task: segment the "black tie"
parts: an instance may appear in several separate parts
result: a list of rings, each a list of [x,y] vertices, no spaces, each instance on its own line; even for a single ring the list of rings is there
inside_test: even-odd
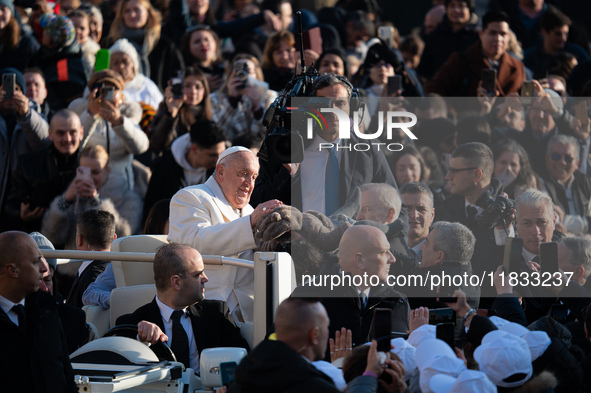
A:
[[[478,212],[475,206],[471,205],[468,205],[466,209],[467,210],[468,220],[469,221],[473,221],[478,213]]]
[[[190,367],[189,356],[189,347],[188,338],[186,333],[181,323],[180,318],[185,315],[182,310],[177,310],[172,313],[171,318],[173,322],[172,331],[172,343],[171,348],[175,355],[178,361],[181,362],[188,368]]]
[[[23,305],[21,304],[17,304],[11,309],[17,314],[18,318],[18,323],[19,327],[23,330],[26,331],[26,318],[25,309]]]

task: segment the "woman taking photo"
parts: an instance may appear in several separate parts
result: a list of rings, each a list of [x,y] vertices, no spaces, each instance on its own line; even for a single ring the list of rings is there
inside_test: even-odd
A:
[[[122,0],[107,38],[107,46],[111,45],[120,38],[126,38],[134,45],[140,56],[141,68],[142,73],[153,80],[163,92],[174,70],[182,69],[184,65],[180,52],[172,41],[161,35],[161,15],[151,4],[148,0]]]
[[[262,123],[262,118],[266,109],[278,94],[268,88],[268,84],[263,81],[262,70],[257,59],[251,55],[239,54],[234,58],[227,82],[221,90],[211,95],[214,116],[213,120],[226,132],[227,138],[231,141],[238,137],[245,136],[255,138],[265,132]]]
[[[495,160],[493,177],[499,180],[503,185],[503,191],[507,193],[509,197],[514,200],[522,194],[528,189],[533,188],[542,189],[542,182],[538,176],[531,167],[527,153],[520,144],[512,140],[507,140],[497,144],[492,148],[493,154]]]
[[[147,151],[149,145],[149,141],[146,135],[138,125],[142,115],[142,108],[138,103],[126,101],[123,92],[125,85],[122,77],[113,70],[108,69],[94,73],[88,84],[89,95],[85,98],[80,98],[73,101],[68,107],[80,116],[80,120],[84,130],[84,139],[83,146],[91,146],[100,145],[104,147],[109,155],[113,174],[121,175],[126,181],[129,188],[133,189],[135,182],[132,165],[133,157]]]
[[[200,70],[189,67],[185,69],[182,87],[182,91],[181,95],[177,96],[173,93],[173,87],[171,83],[165,90],[164,100],[160,105],[152,123],[151,149],[154,154],[157,155],[170,148],[171,143],[178,137],[188,132],[192,124],[201,119],[212,119],[212,107],[209,94],[210,94],[206,77]]]

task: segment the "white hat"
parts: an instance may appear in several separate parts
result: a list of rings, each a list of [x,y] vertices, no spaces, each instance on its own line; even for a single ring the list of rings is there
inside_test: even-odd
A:
[[[223,151],[220,155],[216,163],[216,166],[226,157],[232,154],[239,152],[245,151],[252,152],[251,150],[245,147],[241,146],[233,146]]]
[[[425,364],[423,368],[420,368],[419,383],[422,393],[431,393],[430,382],[435,375],[442,374],[449,375],[453,377],[457,377],[467,369],[462,359],[457,358],[454,353],[453,357],[448,355],[432,358]]]
[[[406,371],[405,376],[405,380],[410,379],[411,375],[417,367],[415,359],[415,353],[416,349],[402,337],[398,337],[391,340],[391,344],[394,348],[390,351],[395,353],[401,360],[405,367]]]
[[[513,322],[509,322],[499,327],[499,330],[512,334],[518,337],[524,337],[522,336],[530,331],[525,327],[519,324]]]
[[[415,353],[415,359],[417,367],[422,371],[426,364],[432,359],[445,356],[449,357],[456,358],[455,352],[453,350],[447,343],[442,340],[434,338],[436,339],[428,339],[421,342],[417,347]]]
[[[438,374],[432,377],[430,381],[430,388],[435,393],[471,393],[475,392],[482,393],[497,393],[497,388],[496,387],[483,372],[468,369],[462,372],[457,378],[444,374]]]
[[[547,349],[551,345],[552,341],[547,332],[543,331],[529,331],[521,337],[527,342],[531,354],[532,360],[533,362],[542,355]]]
[[[429,339],[436,339],[436,326],[427,324],[423,325],[411,332],[407,341],[416,348],[422,341]]]
[[[531,331],[519,324],[510,322],[500,328],[500,330],[520,337],[527,342],[533,361],[543,354],[551,343],[551,340],[547,333],[543,331]]]
[[[139,56],[137,51],[133,45],[125,38],[121,38],[114,43],[109,49],[110,53],[122,52],[130,57],[133,63],[136,75],[141,72],[140,67]]]
[[[494,323],[496,327],[499,328],[504,325],[508,323],[509,323],[509,321],[500,317],[496,316],[493,316],[489,317],[489,320]]]
[[[512,334],[498,330],[487,333],[484,337],[481,344],[474,352],[474,359],[479,363],[480,371],[483,371],[496,386],[503,387],[514,387],[522,385],[532,376],[533,369],[530,350],[526,341]],[[504,380],[516,374],[524,374],[525,376],[517,381],[507,382]]]
[[[338,368],[332,364],[323,360],[315,361],[311,364],[317,369],[325,374],[331,378],[339,390],[344,391],[347,385],[347,384],[344,378],[342,370]]]

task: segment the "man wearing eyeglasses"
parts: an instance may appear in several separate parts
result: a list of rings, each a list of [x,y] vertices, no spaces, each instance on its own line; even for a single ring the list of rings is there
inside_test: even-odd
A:
[[[561,208],[566,215],[560,219],[568,232],[581,233],[588,233],[590,229],[589,210],[589,202],[591,195],[591,180],[586,176],[577,170],[580,162],[578,141],[574,137],[563,135],[557,135],[550,139],[545,157],[546,167],[546,172],[544,176],[545,185],[548,193],[552,199],[553,203]]]
[[[448,183],[452,195],[436,211],[435,221],[443,221],[458,222],[468,227],[476,238],[472,270],[479,275],[486,271],[491,271],[491,266],[487,263],[488,241],[493,235],[493,230],[484,228],[477,223],[476,216],[483,212],[482,208],[476,205],[476,201],[485,191],[489,190],[493,198],[502,191],[502,184],[497,180],[492,178],[494,163],[492,151],[484,144],[476,142],[459,145],[454,151],[449,164],[449,169],[445,177]]]

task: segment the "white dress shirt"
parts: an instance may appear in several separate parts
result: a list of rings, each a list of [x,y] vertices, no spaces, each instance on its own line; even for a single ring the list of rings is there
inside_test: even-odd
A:
[[[5,298],[0,295],[0,308],[6,313],[9,318],[15,325],[19,326],[18,319],[18,314],[14,311],[12,309],[15,305],[20,304],[25,305],[25,301],[24,297],[19,303],[14,303],[11,301]]]

